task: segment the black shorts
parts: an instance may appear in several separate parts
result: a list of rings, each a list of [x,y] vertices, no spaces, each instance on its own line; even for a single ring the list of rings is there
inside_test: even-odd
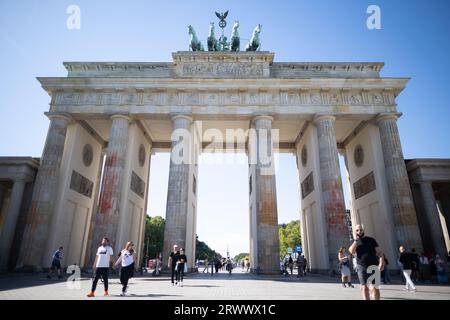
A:
[[[51,270],[55,270],[56,269],[60,270],[61,268],[61,266],[60,261],[56,260],[54,260],[53,262],[52,260]]]
[[[367,284],[368,279],[375,273],[373,271],[369,273],[367,271],[367,267],[358,265],[357,268],[357,273],[359,281],[361,285],[375,285],[375,288],[377,288],[376,281],[375,283],[375,278],[373,277],[369,284],[368,282]],[[377,268],[378,271],[378,266],[375,265]]]

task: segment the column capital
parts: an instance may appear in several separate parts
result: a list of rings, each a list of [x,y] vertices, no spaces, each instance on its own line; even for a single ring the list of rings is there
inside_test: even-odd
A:
[[[193,119],[191,115],[187,114],[172,114],[171,117],[171,121],[173,122],[179,119],[184,119],[189,121],[190,123],[193,122]]]
[[[255,122],[259,120],[267,120],[271,122],[275,121],[274,120],[274,117],[269,115],[255,115],[252,119],[253,122]]]
[[[66,122],[71,122],[73,119],[71,115],[67,113],[50,112],[46,112],[44,113],[50,120],[57,119],[62,119],[68,121]]]
[[[131,122],[132,120],[132,118],[127,114],[114,114],[110,116],[111,121],[112,120],[117,119],[123,119],[129,121],[127,122]]]
[[[333,123],[336,119],[336,117],[334,115],[330,114],[315,114],[312,121],[313,121],[314,124],[316,124],[321,121],[326,120],[331,120]]]
[[[402,116],[402,113],[394,112],[390,113],[381,113],[376,116],[375,120],[377,124],[383,121],[388,120],[396,120]]]

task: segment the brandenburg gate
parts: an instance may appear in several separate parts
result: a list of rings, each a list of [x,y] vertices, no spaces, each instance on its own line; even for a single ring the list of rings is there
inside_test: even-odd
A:
[[[197,203],[197,184],[199,180],[197,164],[199,154],[219,149],[247,153],[249,157],[249,208],[251,269],[265,273],[279,273],[279,248],[276,185],[272,161],[275,153],[286,152],[296,155],[301,191],[299,195],[302,243],[305,255],[313,271],[336,270],[338,248],[350,244],[338,156],[344,155],[349,182],[350,206],[353,224],[364,223],[367,234],[375,237],[390,260],[395,262],[398,244],[421,249],[422,244],[396,122],[401,115],[397,110],[396,99],[409,80],[405,78],[387,78],[379,76],[384,63],[330,63],[274,62],[274,53],[264,51],[232,52],[184,51],[173,53],[170,63],[80,62],[64,62],[68,77],[43,77],[37,78],[51,98],[48,116],[50,124],[26,224],[17,266],[49,267],[51,253],[61,244],[65,249],[65,263],[89,267],[94,251],[103,236],[109,237],[117,253],[128,240],[135,241],[141,262],[147,204],[151,155],[157,152],[171,152],[163,258],[164,264],[173,244],[186,248],[189,266],[195,266]],[[227,130],[244,133],[244,141],[237,141],[236,135],[226,135]],[[263,163],[259,151],[264,149],[269,160]]]

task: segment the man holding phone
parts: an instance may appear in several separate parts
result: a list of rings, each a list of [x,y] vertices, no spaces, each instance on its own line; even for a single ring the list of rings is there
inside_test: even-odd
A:
[[[378,285],[380,281],[380,275],[384,268],[384,261],[383,254],[376,240],[373,238],[365,236],[363,226],[359,224],[355,228],[355,240],[348,250],[353,256],[356,252],[357,268],[357,272],[361,287],[362,294],[364,300],[370,300],[370,295],[376,300],[380,300],[380,291]],[[374,285],[373,281],[369,285],[368,280],[371,274],[372,273],[368,273],[368,268],[373,265],[378,266],[379,273],[376,275],[378,278]],[[370,285],[371,293],[369,296],[369,286]]]

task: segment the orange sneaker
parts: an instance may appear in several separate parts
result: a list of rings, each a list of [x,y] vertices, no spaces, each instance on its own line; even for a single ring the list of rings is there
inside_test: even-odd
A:
[[[92,292],[92,291],[88,293],[87,296],[88,297],[95,297],[94,292]]]
[[[109,295],[108,291],[104,291],[104,296],[109,296]]]

